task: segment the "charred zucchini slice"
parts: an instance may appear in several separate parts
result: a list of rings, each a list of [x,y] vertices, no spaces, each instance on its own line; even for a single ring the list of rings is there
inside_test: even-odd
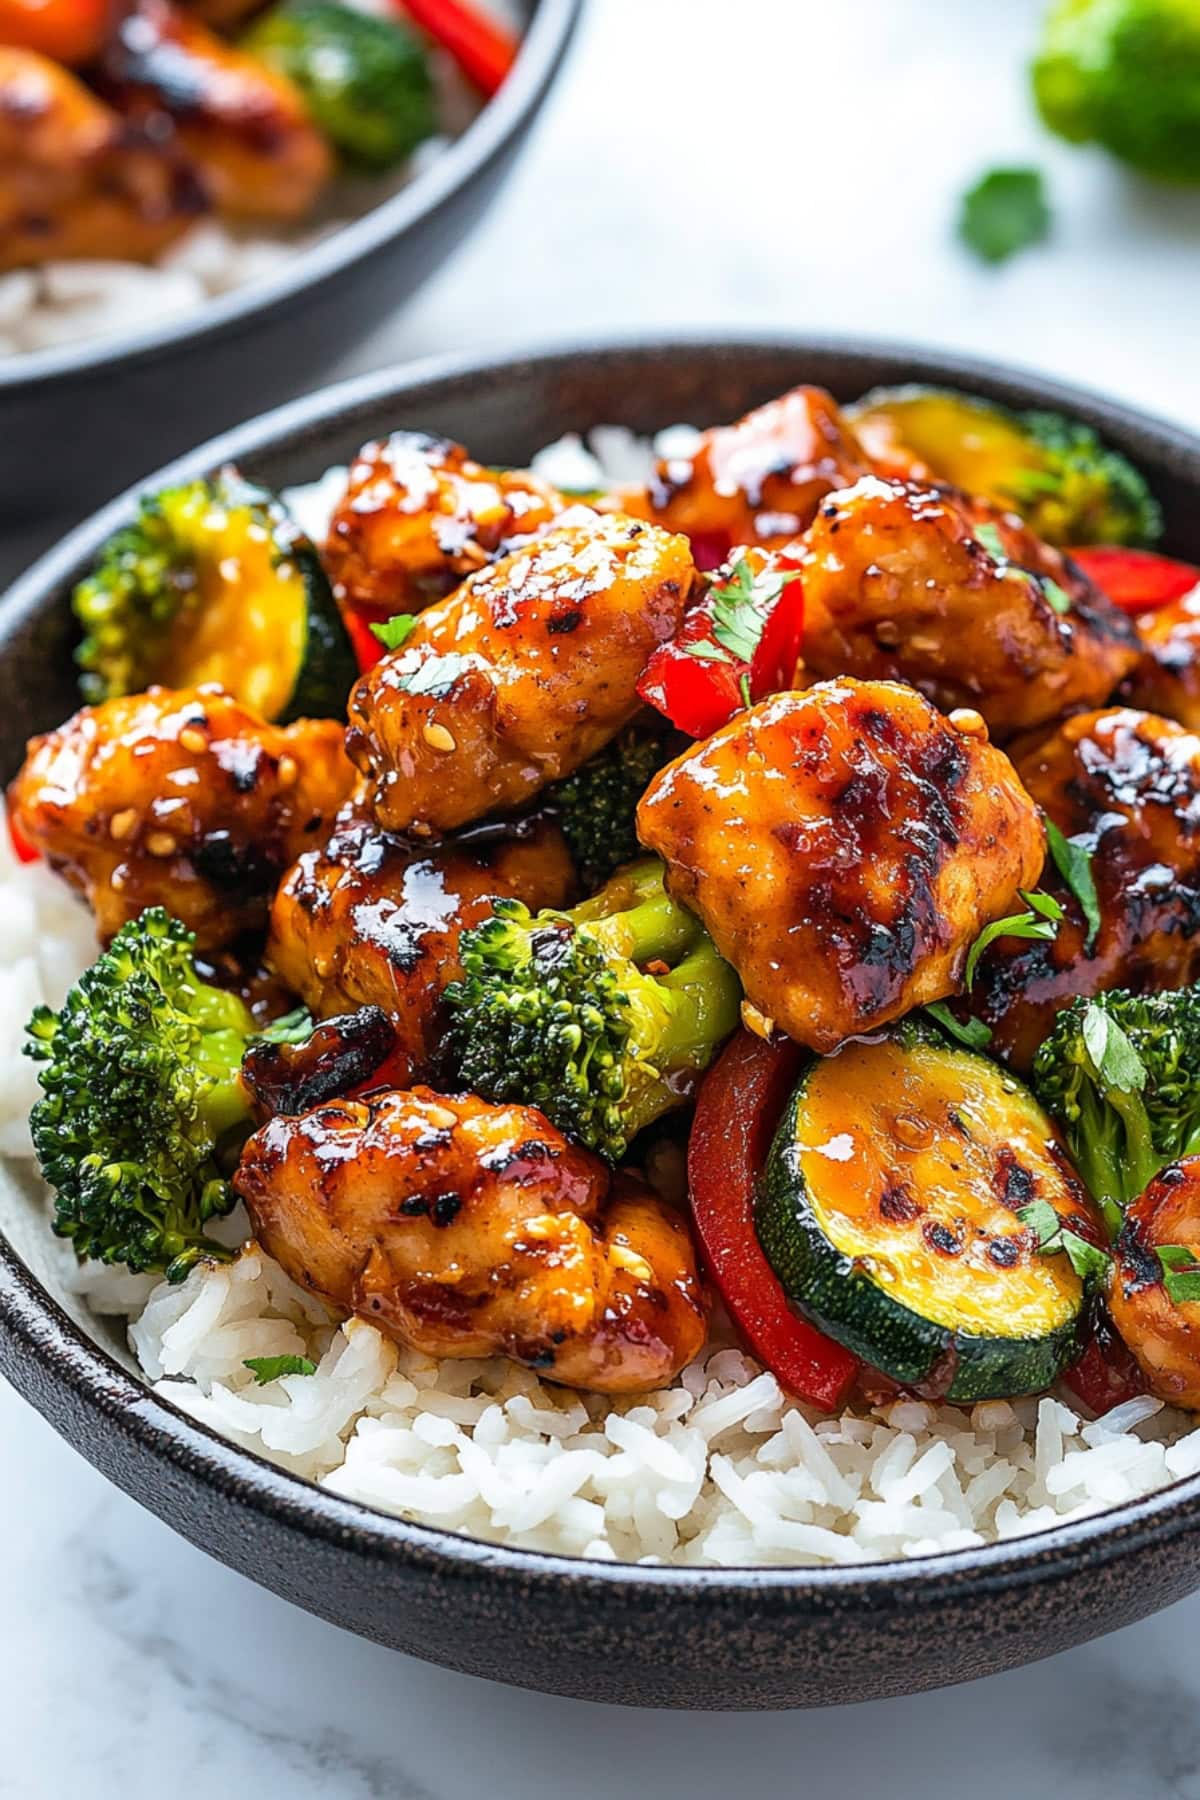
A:
[[[1161,512],[1143,477],[1125,457],[1105,445],[1089,426],[1048,411],[1014,412],[998,404],[951,390],[915,385],[874,391],[846,412],[870,455],[900,473],[912,457],[936,478],[1020,513],[1043,540],[1060,546],[1100,543],[1150,545],[1162,534]]]
[[[762,1245],[793,1304],[832,1338],[896,1380],[965,1401],[1038,1392],[1052,1383],[1072,1354],[1085,1305],[1084,1285],[1065,1254],[1040,1255],[1037,1236],[1016,1215],[1033,1200],[1046,1200],[1072,1230],[1091,1237],[1097,1229],[1086,1194],[1064,1157],[1048,1119],[1024,1085],[987,1058],[951,1044],[923,1026],[907,1023],[883,1039],[855,1043],[807,1066],[779,1126],[757,1196],[757,1226]]]
[[[341,717],[357,668],[352,647],[315,549],[273,497],[227,468],[213,479],[191,482],[142,499],[137,520],[108,540],[92,573],[74,590],[73,607],[85,634],[77,652],[83,698],[95,702],[141,690],[154,683],[177,688],[215,681],[265,718],[285,723],[299,717]]]

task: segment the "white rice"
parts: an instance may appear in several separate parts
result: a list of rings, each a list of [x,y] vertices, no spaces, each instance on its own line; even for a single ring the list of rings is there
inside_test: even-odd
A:
[[[61,1245],[62,1281],[96,1313],[127,1318],[130,1350],[154,1391],[225,1437],[323,1487],[371,1507],[493,1542],[603,1560],[712,1566],[845,1564],[931,1554],[1024,1535],[1137,1498],[1200,1470],[1200,1431],[1192,1418],[1142,1396],[1089,1423],[1060,1395],[960,1408],[908,1398],[830,1418],[789,1398],[718,1321],[705,1353],[666,1391],[614,1401],[557,1387],[504,1360],[439,1362],[397,1347],[364,1321],[339,1322],[251,1243],[231,1265],[197,1268],[180,1286],[76,1261]],[[39,999],[54,1005],[97,952],[89,916],[42,864],[18,865],[0,831],[0,1155],[30,1157],[27,1115],[37,1091],[35,1069],[21,1054],[24,1021]],[[533,459],[542,476],[568,488],[642,479],[653,455],[686,457],[696,442],[693,427],[673,425],[650,443],[617,426],[560,440]],[[283,496],[304,529],[319,542],[346,484],[344,467]],[[243,1359],[288,1354],[310,1357],[317,1371],[258,1386]],[[240,1211],[216,1229],[230,1248],[244,1243],[248,1222]]]
[[[0,357],[51,349],[88,338],[146,327],[275,272],[285,261],[399,191],[436,161],[479,109],[479,100],[444,53],[430,52],[442,133],[423,141],[405,163],[379,177],[339,175],[313,218],[291,228],[235,230],[216,219],[204,219],[149,265],[106,260],[53,261],[0,275]],[[522,29],[525,11],[519,0],[484,0],[488,10],[515,32]],[[393,15],[392,0],[350,0],[360,11]]]
[[[200,1267],[180,1286],[76,1261],[62,1245],[63,1281],[97,1313],[127,1317],[131,1350],[155,1392],[224,1436],[309,1480],[365,1505],[498,1543],[600,1559],[697,1565],[840,1564],[927,1554],[1025,1534],[1129,1500],[1200,1469],[1200,1429],[1151,1398],[1133,1400],[1090,1424],[1057,1397],[978,1404],[971,1412],[912,1399],[828,1419],[786,1397],[773,1377],[717,1331],[707,1351],[668,1390],[616,1402],[559,1388],[506,1361],[436,1361],[398,1348],[365,1322],[339,1323],[252,1244],[231,1265]],[[21,1054],[24,1019],[41,999],[55,1005],[96,951],[90,918],[44,865],[18,865],[0,836],[0,1152],[17,1159],[30,1156],[27,1113],[36,1092],[35,1068]],[[293,1353],[312,1358],[318,1371],[257,1386],[243,1359]],[[247,1221],[237,1215],[220,1228],[230,1245],[243,1241]]]

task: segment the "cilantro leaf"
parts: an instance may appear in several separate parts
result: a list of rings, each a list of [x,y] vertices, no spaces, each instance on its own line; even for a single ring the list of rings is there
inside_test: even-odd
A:
[[[1087,927],[1084,950],[1090,952],[1098,934],[1101,922],[1100,906],[1092,866],[1093,854],[1079,838],[1068,838],[1048,816],[1042,815],[1050,854],[1061,877],[1081,908]]]
[[[1107,1252],[1092,1244],[1066,1225],[1049,1202],[1038,1198],[1018,1211],[1016,1217],[1034,1232],[1037,1252],[1042,1255],[1066,1254],[1076,1274],[1084,1281],[1102,1279],[1112,1261]]]
[[[316,1371],[317,1364],[303,1355],[285,1354],[280,1356],[243,1359],[243,1365],[254,1374],[257,1385],[264,1385],[287,1375],[312,1376]]]
[[[687,653],[699,660],[750,663],[759,645],[769,617],[787,584],[801,576],[798,570],[755,570],[748,558],[743,557],[729,567],[728,574],[710,589],[711,638],[694,640],[685,646]]]
[[[993,941],[1006,937],[1053,942],[1064,915],[1062,907],[1049,895],[1037,890],[1030,892],[1020,890],[1020,897],[1026,902],[1026,911],[989,922],[970,946],[964,972],[965,987],[971,992],[980,957]]]
[[[1156,1246],[1156,1254],[1163,1272],[1164,1286],[1172,1303],[1178,1305],[1200,1300],[1200,1258],[1194,1248],[1181,1245]]]
[[[961,240],[985,262],[997,264],[1049,236],[1051,215],[1041,171],[1033,167],[994,169],[983,176],[963,196],[957,231]]]
[[[1001,564],[1007,564],[1008,558],[997,526],[989,521],[973,526],[975,540],[981,544],[993,560]]]
[[[1081,1030],[1085,1048],[1095,1070],[1097,1079],[1103,1087],[1122,1093],[1141,1093],[1146,1086],[1148,1078],[1146,1069],[1131,1039],[1107,1010],[1091,1002],[1085,1009]]]
[[[927,1003],[923,1010],[944,1031],[968,1048],[981,1050],[990,1043],[992,1036],[991,1028],[983,1021],[976,1018],[958,1019],[943,1001]]]
[[[1047,575],[1036,576],[1044,596],[1054,612],[1060,616],[1068,614],[1071,610],[1071,601],[1065,590],[1054,579]]]
[[[397,614],[382,622],[372,623],[370,627],[371,632],[388,651],[398,650],[406,641],[417,624],[416,616],[409,614]]]

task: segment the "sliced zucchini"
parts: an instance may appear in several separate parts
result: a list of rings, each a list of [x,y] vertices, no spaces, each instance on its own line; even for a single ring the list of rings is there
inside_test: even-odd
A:
[[[1014,412],[996,403],[951,390],[913,385],[872,391],[846,413],[871,457],[900,472],[914,456],[934,477],[1021,514],[1044,541],[1060,545],[1100,543],[1151,544],[1162,534],[1161,512],[1141,474],[1122,455],[1105,445],[1088,425],[1046,411]]]
[[[892,1378],[961,1401],[1035,1393],[1050,1385],[1072,1355],[1085,1306],[1084,1285],[1065,1254],[1040,1255],[1037,1235],[1015,1215],[1034,1200],[1046,1200],[1070,1228],[1087,1237],[1096,1229],[1088,1200],[1057,1143],[1052,1125],[1027,1089],[1000,1066],[920,1025],[906,1023],[883,1039],[855,1043],[806,1067],[779,1127],[759,1189],[756,1218],[761,1243],[793,1304],[831,1337]]]
[[[85,634],[77,653],[83,697],[92,702],[140,691],[154,682],[175,688],[215,681],[265,718],[285,723],[298,717],[341,717],[358,670],[352,647],[316,550],[274,498],[227,468],[213,479],[190,483],[143,498],[137,520],[108,541],[93,572],[74,590],[73,607]]]

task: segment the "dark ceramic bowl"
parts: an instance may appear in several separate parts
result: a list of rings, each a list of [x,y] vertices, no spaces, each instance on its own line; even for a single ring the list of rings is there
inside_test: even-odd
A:
[[[516,64],[497,95],[437,161],[385,202],[288,260],[272,275],[140,330],[107,335],[36,353],[0,359],[0,522],[23,523],[30,515],[71,510],[75,518],[186,446],[314,384],[333,362],[413,293],[460,243],[495,196],[557,73],[581,10],[582,0],[527,0],[529,21]]]
[[[9,1173],[0,1175],[0,1365],[23,1394],[101,1471],[203,1549],[307,1609],[373,1639],[454,1668],[530,1687],[604,1701],[711,1709],[814,1705],[902,1694],[988,1674],[1045,1656],[1142,1617],[1200,1586],[1200,1476],[1140,1501],[1012,1543],[909,1561],[842,1569],[692,1570],[599,1564],[499,1548],[381,1515],[308,1485],[213,1435],[146,1390],[106,1328],[84,1315],[53,1276],[44,1217]],[[564,431],[613,420],[646,432],[670,422],[724,420],[801,380],[822,383],[847,400],[875,383],[915,379],[956,384],[1015,404],[1056,406],[1092,423],[1144,468],[1165,506],[1168,550],[1200,561],[1200,440],[1094,397],[984,365],[878,345],[761,342],[586,348],[526,360],[377,375],[290,405],[203,448],[153,480],[200,474],[233,456],[250,476],[277,486],[308,479],[351,454],[365,438],[404,425],[463,438],[482,460],[520,462]],[[0,722],[0,771],[12,774],[28,731],[58,722],[73,704],[67,593],[103,537],[131,511],[129,495],[77,531],[21,581],[0,608],[0,675],[8,701]]]

